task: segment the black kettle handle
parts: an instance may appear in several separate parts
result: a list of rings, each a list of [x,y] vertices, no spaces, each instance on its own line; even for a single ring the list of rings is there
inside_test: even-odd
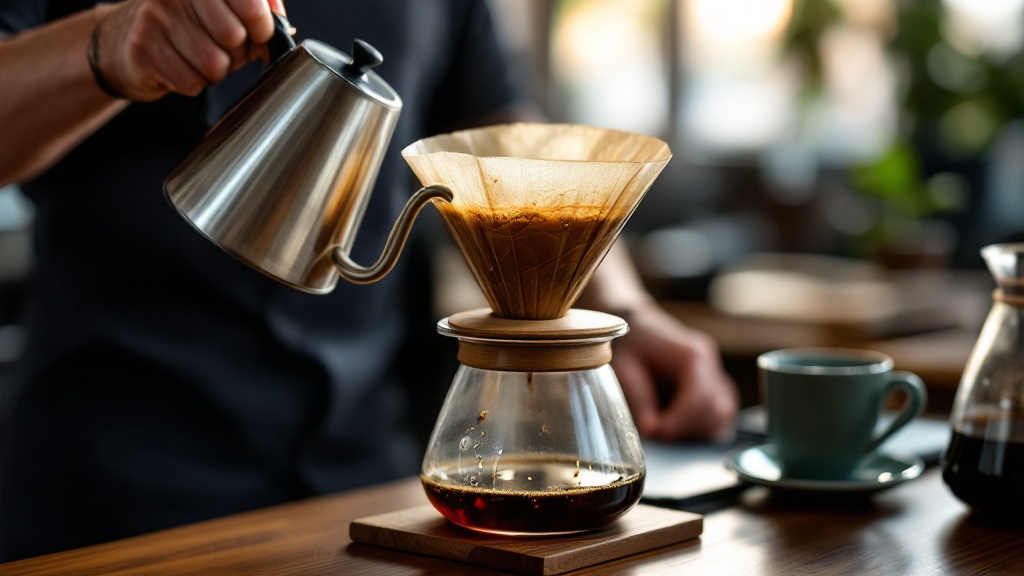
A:
[[[274,23],[274,31],[273,35],[267,44],[269,55],[270,64],[275,63],[297,45],[292,35],[294,30],[287,18],[277,13],[273,13]]]

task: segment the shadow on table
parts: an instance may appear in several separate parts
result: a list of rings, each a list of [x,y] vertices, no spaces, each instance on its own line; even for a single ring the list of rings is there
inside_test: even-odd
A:
[[[471,572],[477,576],[506,576],[513,573],[466,563],[461,563],[451,560],[443,559],[360,543],[352,542],[345,548],[351,556],[358,558],[364,562],[372,562],[377,566],[379,573],[396,574],[446,574],[457,573],[453,566],[462,568],[467,572]]]
[[[802,562],[817,565],[832,564],[848,561],[851,573],[859,573],[866,568],[872,573],[905,574],[912,572],[908,559],[911,555],[906,551],[890,521],[908,513],[907,508],[899,499],[882,498],[877,494],[841,494],[800,492],[757,487],[744,494],[739,505],[755,519],[765,534],[764,545],[780,554],[769,556],[768,562],[790,563],[798,556]],[[788,573],[800,567],[773,563],[769,572]]]
[[[963,516],[950,533],[954,536],[958,533],[970,533],[980,531],[1018,531],[1022,537],[1021,544],[1024,545],[1024,509],[1010,510],[1010,516],[999,516],[981,513],[976,511],[965,510]]]
[[[796,511],[812,511],[818,513],[825,511],[834,511],[838,513],[851,513],[870,516],[872,520],[900,513],[903,508],[896,503],[885,501],[879,501],[877,493],[810,492],[797,490],[767,489],[767,494],[753,499],[755,503],[743,502],[751,511],[763,510],[775,513],[783,510]]]
[[[941,541],[940,549],[948,566],[963,568],[964,572],[971,571],[976,573],[997,574],[1024,574],[1024,555],[1020,552],[1024,544],[1024,511],[1018,511],[1015,519],[999,519],[971,512],[965,509],[961,517],[950,525]],[[996,536],[1002,536],[1007,532],[1014,532],[1020,536],[1015,540]]]

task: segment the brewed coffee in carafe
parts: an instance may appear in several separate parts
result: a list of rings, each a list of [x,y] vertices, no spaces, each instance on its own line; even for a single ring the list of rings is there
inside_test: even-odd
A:
[[[451,203],[437,204],[491,308],[461,312],[439,321],[438,332],[458,339],[460,365],[432,433],[423,462],[421,479],[429,500],[440,513],[454,523],[478,531],[521,536],[575,533],[605,527],[630,509],[640,498],[646,473],[639,437],[611,365],[611,341],[629,329],[621,317],[571,308],[642,197],[670,158],[668,146],[656,138],[584,126],[549,124],[511,124],[436,136],[409,146],[402,152],[421,182],[446,186],[454,193]]]
[[[942,462],[944,480],[955,495],[983,515],[999,517],[1024,526],[1024,244],[1004,244],[985,247],[982,254],[998,286],[993,295],[993,304],[978,340],[965,368],[951,414],[952,438]]]

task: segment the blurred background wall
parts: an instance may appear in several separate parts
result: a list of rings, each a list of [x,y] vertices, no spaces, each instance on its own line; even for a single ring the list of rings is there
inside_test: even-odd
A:
[[[980,246],[1013,238],[1024,229],[1024,52],[1024,0],[491,0],[510,47],[524,67],[538,101],[552,120],[591,124],[653,134],[668,141],[676,155],[632,220],[625,236],[651,288],[666,298],[702,299],[708,279],[722,266],[753,252],[774,251],[825,254],[869,259],[894,268],[925,266],[981,268]]]

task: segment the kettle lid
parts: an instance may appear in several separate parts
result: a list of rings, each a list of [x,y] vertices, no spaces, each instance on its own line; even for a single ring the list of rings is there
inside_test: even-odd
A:
[[[351,56],[317,40],[307,39],[300,45],[305,48],[313,58],[368,97],[386,106],[393,108],[401,108],[402,102],[396,91],[376,73],[372,69],[381,64],[383,60],[381,53],[368,43],[359,39],[354,40]]]

